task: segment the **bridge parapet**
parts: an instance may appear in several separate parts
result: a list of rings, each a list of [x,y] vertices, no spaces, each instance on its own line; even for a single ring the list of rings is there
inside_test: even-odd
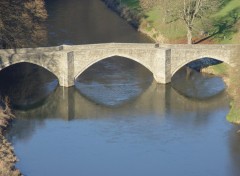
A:
[[[106,43],[104,44],[95,44],[77,45],[61,45],[62,50],[71,51],[87,50],[104,49],[141,49],[145,50],[147,49],[151,49],[155,48],[155,44],[143,43]]]

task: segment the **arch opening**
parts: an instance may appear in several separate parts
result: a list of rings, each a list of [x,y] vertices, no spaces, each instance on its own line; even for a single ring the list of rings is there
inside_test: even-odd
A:
[[[43,67],[39,66],[36,64],[24,62],[20,62],[15,64],[4,67],[0,72],[0,96],[7,96],[10,98],[12,106],[16,109],[27,109],[30,107],[34,106],[40,102],[44,101],[56,88],[58,84],[58,80],[56,76],[48,70]]]
[[[127,101],[129,101],[137,97],[149,87],[152,82],[153,78],[151,71],[139,63],[134,60],[125,57],[117,56],[113,56],[99,60],[90,66],[83,72],[75,79],[75,85],[78,90],[86,97],[92,101],[105,106],[118,106]]]
[[[177,91],[185,96],[192,98],[201,99],[205,99],[213,97],[220,94],[221,93],[226,89],[226,85],[224,81],[221,76],[221,74],[225,74],[229,67],[229,65],[222,61],[221,60],[208,57],[202,57],[204,58],[197,59],[186,64],[178,69],[173,73],[171,81],[172,83],[173,88],[177,90]],[[214,68],[212,67],[210,66],[214,66]]]
[[[188,67],[197,71],[201,72],[202,70],[202,69],[206,68],[210,66],[218,65],[223,63],[225,62],[212,58],[207,57],[205,58],[201,58],[191,62],[185,65]]]
[[[88,72],[88,69],[92,69],[96,67],[102,66],[104,69],[108,63],[109,65],[110,63],[111,67],[114,67],[114,63],[116,68],[119,66],[125,66],[129,65],[131,69],[131,66],[138,67],[143,67],[140,69],[144,70],[145,69],[153,73],[152,69],[147,65],[140,61],[142,60],[134,58],[128,56],[114,55],[110,55],[112,56],[107,56],[103,58],[100,58],[96,59],[92,62],[87,65],[79,70],[78,72],[77,70],[77,74],[74,79],[77,80],[84,72]]]
[[[177,72],[183,68],[187,67],[197,71],[200,72],[201,72],[201,70],[210,66],[218,65],[222,64],[229,66],[230,66],[230,64],[221,59],[209,57],[200,57],[202,58],[198,58],[190,61],[187,61],[179,66],[180,67],[175,68],[172,72],[172,77],[174,77],[174,76]]]

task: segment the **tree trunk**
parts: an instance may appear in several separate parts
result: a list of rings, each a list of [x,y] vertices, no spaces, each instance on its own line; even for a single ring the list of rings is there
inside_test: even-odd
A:
[[[191,27],[187,27],[187,36],[188,44],[192,44],[192,28]]]

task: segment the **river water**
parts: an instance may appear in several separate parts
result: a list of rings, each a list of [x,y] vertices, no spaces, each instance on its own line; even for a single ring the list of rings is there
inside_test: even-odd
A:
[[[31,64],[18,64],[0,71],[1,94],[10,96],[14,108],[14,112],[17,117],[7,135],[8,139],[12,142],[16,153],[20,161],[16,165],[24,175],[32,176],[75,175],[91,176],[95,175],[106,176],[127,176],[164,175],[173,176],[177,175],[192,176],[240,176],[240,136],[237,132],[237,127],[227,122],[225,118],[229,110],[229,99],[224,89],[224,82],[219,78],[193,72],[190,78],[186,79],[185,70],[181,70],[174,76],[172,85],[157,85],[150,72],[144,67],[126,58],[114,57],[102,61],[92,66],[77,79],[75,87],[69,89],[60,87],[56,78],[47,71]],[[110,10],[99,0],[48,0],[46,6],[49,16],[46,23],[48,46],[64,44],[79,44],[109,42],[151,42],[149,39],[140,34]]]

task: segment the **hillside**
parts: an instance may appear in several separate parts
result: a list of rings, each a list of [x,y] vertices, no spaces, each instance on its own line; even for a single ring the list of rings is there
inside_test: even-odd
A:
[[[186,28],[181,20],[170,22],[170,20],[168,7],[169,1],[159,0],[104,0],[109,6],[120,13],[122,17],[127,19],[129,21],[142,32],[148,35],[156,41],[163,43],[186,43]],[[240,39],[240,0],[222,0],[222,4],[219,8],[208,14],[202,19],[197,22],[193,32],[193,42],[210,43],[239,43]],[[179,0],[175,0],[169,3],[174,3],[179,4],[183,2]]]

